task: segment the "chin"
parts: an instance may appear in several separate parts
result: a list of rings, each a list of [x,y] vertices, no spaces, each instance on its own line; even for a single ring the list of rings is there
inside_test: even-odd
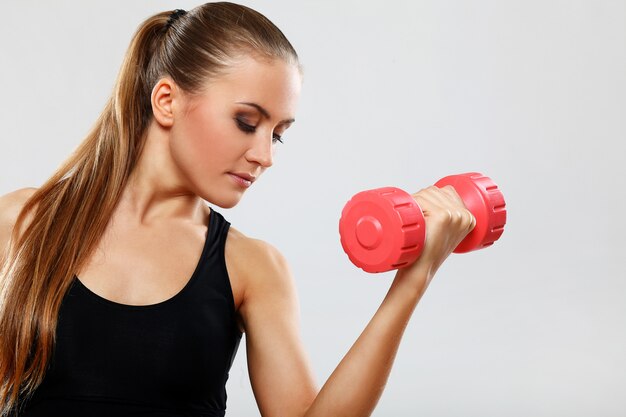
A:
[[[240,196],[229,198],[219,198],[203,197],[204,200],[208,202],[221,208],[228,209],[232,208],[239,203],[241,199],[241,194]]]
[[[238,203],[240,201],[234,201],[236,202],[231,202],[224,204],[217,204],[217,203],[215,204],[221,208],[228,209],[235,207]]]

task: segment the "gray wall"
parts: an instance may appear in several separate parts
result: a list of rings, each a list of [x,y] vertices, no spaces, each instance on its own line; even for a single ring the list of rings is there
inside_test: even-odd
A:
[[[390,380],[374,416],[624,416],[626,412],[626,269],[619,257],[624,251],[626,100],[626,2],[622,1],[310,1],[279,1],[247,1],[277,24],[297,47],[306,69],[305,84],[296,123],[288,133],[274,165],[233,210],[217,209],[244,233],[271,242],[286,255],[295,274],[301,302],[303,334],[319,383],[323,382],[359,334],[383,298],[394,274],[370,275],[352,266],[340,247],[337,226],[342,206],[355,192],[391,184],[414,192],[449,174],[477,170],[491,176],[506,194],[509,218],[504,236],[489,250],[449,257],[419,304],[403,340]],[[0,30],[1,66],[4,99],[0,116],[0,194],[25,186],[39,186],[82,140],[106,101],[132,33],[143,19],[160,10],[195,7],[191,1],[23,2],[3,0]],[[230,416],[258,415],[247,377],[244,349],[240,349],[228,386]]]

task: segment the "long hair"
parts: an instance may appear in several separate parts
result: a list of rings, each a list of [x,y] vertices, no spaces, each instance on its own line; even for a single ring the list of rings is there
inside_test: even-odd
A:
[[[169,76],[182,90],[191,95],[201,93],[208,80],[221,74],[238,54],[248,53],[260,58],[279,59],[299,66],[296,51],[280,30],[264,16],[248,7],[226,2],[202,4],[168,23],[172,11],[161,12],[145,20],[135,32],[123,61],[111,95],[98,119],[82,142],[43,185],[26,201],[14,225],[5,259],[0,268],[0,417],[8,416],[12,409],[30,398],[43,380],[53,354],[58,316],[62,301],[72,283],[74,275],[87,261],[103,233],[142,151],[146,129],[152,119],[151,92],[160,77]],[[23,222],[32,211],[32,220],[22,232]]]

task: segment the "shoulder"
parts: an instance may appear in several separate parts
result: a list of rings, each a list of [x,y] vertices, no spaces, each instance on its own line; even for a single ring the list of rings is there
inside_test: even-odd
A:
[[[16,190],[0,196],[0,258],[1,260],[11,235],[13,228],[18,216],[27,200],[37,191],[37,188],[29,187]],[[27,223],[29,221],[27,217]]]
[[[0,196],[0,227],[4,228],[8,227],[12,227],[27,200],[37,191],[37,188],[29,187],[16,190]]]
[[[271,305],[275,307],[282,306],[290,310],[297,307],[297,300],[294,280],[287,259],[276,247],[265,241],[247,236],[235,228],[230,227],[226,243],[225,254],[227,265],[236,304],[245,322],[251,312],[257,310],[257,307]]]
[[[265,241],[247,236],[245,234],[231,226],[229,229],[226,246],[231,248],[231,254],[237,259],[239,267],[258,269],[258,268],[267,269],[280,269],[288,266],[286,259],[280,251],[276,247]]]

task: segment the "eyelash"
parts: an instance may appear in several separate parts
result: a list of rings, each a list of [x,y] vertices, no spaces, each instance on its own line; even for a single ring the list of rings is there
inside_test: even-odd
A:
[[[252,126],[244,122],[237,118],[235,118],[236,121],[239,128],[245,133],[250,134],[255,132],[256,128],[255,126]],[[276,141],[280,142],[282,144],[283,142],[280,135],[273,134],[273,140]]]

